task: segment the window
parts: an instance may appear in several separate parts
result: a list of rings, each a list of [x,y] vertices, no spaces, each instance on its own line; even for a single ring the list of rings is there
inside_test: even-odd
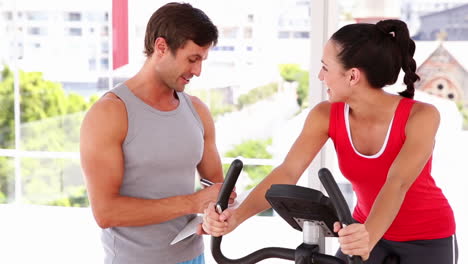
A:
[[[101,29],[101,36],[109,36],[109,30],[108,26],[102,26]]]
[[[253,29],[250,27],[245,27],[244,30],[244,38],[247,39],[251,39],[253,36]]]
[[[81,28],[71,27],[73,28],[68,28],[68,32],[69,36],[81,36],[82,34],[82,28]]]
[[[297,31],[299,32],[294,32],[293,34],[293,38],[309,38],[309,32],[307,31]]]
[[[237,37],[238,32],[239,28],[237,27],[221,27],[220,32],[221,30],[221,36],[224,38],[229,39],[233,39]]]
[[[75,12],[71,12],[67,14],[67,20],[70,21],[81,21],[81,17],[82,17],[81,13]]]
[[[86,16],[87,21],[94,22],[106,22],[107,20],[107,13],[103,12],[91,11],[87,12],[86,12],[84,16]]]
[[[88,209],[62,211],[59,216],[70,216],[85,220],[74,226],[73,231],[87,232],[96,228],[90,212],[79,161],[79,129],[85,113],[98,98],[116,83],[126,80],[145,60],[142,50],[147,19],[161,1],[150,7],[138,7],[138,1],[129,0],[129,15],[134,23],[129,27],[130,71],[112,71],[110,37],[112,30],[109,21],[112,0],[89,6],[79,2],[74,3],[72,12],[63,3],[52,9],[35,5],[40,11],[30,11],[27,5],[18,5],[16,11],[3,4],[8,0],[0,0],[0,6],[7,7],[0,18],[9,22],[17,11],[18,25],[2,37],[2,42],[11,43],[0,47],[0,85],[0,204],[24,204],[38,207],[40,213],[24,220],[34,226],[36,218],[49,216],[49,209],[74,206]],[[315,81],[317,69],[311,64],[312,52],[311,42],[316,36],[308,32],[311,26],[321,27],[325,25],[311,23],[314,10],[309,7],[317,1],[281,1],[281,5],[252,4],[251,8],[239,7],[241,14],[234,18],[225,15],[225,1],[210,1],[208,15],[219,24],[219,41],[204,63],[201,76],[192,79],[186,90],[190,94],[197,96],[209,107],[215,121],[218,148],[226,168],[234,157],[242,156],[245,167],[237,188],[239,194],[253,187],[281,162],[300,131],[307,113],[320,86],[308,84]],[[466,161],[468,147],[467,132],[461,128],[448,137],[437,139],[433,168],[436,180],[446,184],[441,186],[453,204],[458,224],[458,234],[460,238],[468,236],[465,212],[464,178],[467,174]],[[433,43],[448,19],[441,13],[442,18],[428,22],[422,19],[423,15],[441,11],[445,6],[429,0],[403,0],[400,6],[408,7],[408,24],[420,30],[414,33],[422,39],[417,45],[418,67],[425,59],[421,54],[430,54],[422,40]],[[450,117],[453,127],[461,126],[460,121],[468,128],[467,102],[451,102],[468,95],[468,91],[461,92],[446,83],[434,82],[430,89],[433,95],[460,110]],[[466,43],[468,32],[466,27],[448,28],[455,35],[465,39],[442,42],[466,71]],[[68,245],[76,240],[75,235],[62,239],[55,234],[35,236],[32,232],[31,237],[41,237],[40,243],[34,243],[35,252],[43,252],[58,245]],[[324,154],[325,166],[334,168],[340,187],[350,205],[356,203],[351,186],[339,173],[336,160]],[[365,11],[367,0],[356,6],[357,1],[337,0],[338,5],[347,13],[333,16],[339,25],[352,22],[353,6]],[[278,236],[284,245],[276,244],[271,246],[295,247],[292,236],[299,235],[296,241],[301,241],[301,234],[292,232],[278,219]],[[16,254],[10,263],[33,263],[22,259],[32,255],[38,263],[64,263],[63,259],[59,261],[46,260],[36,254]],[[84,256],[90,257],[100,246],[98,237],[93,243],[76,242]],[[467,244],[459,239],[460,263],[466,263]],[[251,225],[257,232],[271,233],[272,228],[254,221]],[[308,177],[307,172],[301,178],[299,185],[308,185],[316,175]],[[287,81],[287,72],[280,67],[292,67],[295,73],[291,82]],[[245,245],[245,250],[259,249],[253,237]],[[9,225],[16,237],[24,230],[24,226]],[[96,263],[100,253],[80,262]],[[78,257],[71,246],[64,254]],[[47,60],[40,60],[38,54],[50,54]],[[234,244],[232,257],[241,254]],[[468,16],[464,10],[460,19],[468,22]],[[196,7],[204,1],[189,1]],[[212,263],[207,246],[207,264]],[[7,207],[0,206],[0,215],[9,216],[2,211]],[[373,8],[368,8],[369,16],[374,17]],[[464,90],[468,81],[460,81]],[[23,252],[31,252],[27,243]],[[443,122],[448,119],[442,110]],[[53,225],[45,227],[57,231]],[[468,1],[457,1],[465,6]],[[64,23],[54,22],[59,17]],[[56,223],[44,220],[39,223]]]
[[[91,58],[87,61],[89,61],[89,70],[91,71],[95,71],[96,69],[96,62],[95,58]]]
[[[104,54],[108,54],[109,52],[109,43],[106,41],[102,41],[101,44],[101,53]]]
[[[290,38],[291,32],[287,31],[282,31],[278,32],[278,38],[283,39],[285,39]]]
[[[3,12],[3,16],[5,20],[10,21],[13,19],[13,14],[10,10],[9,12]]]
[[[27,30],[28,34],[33,35],[41,35],[41,28],[37,27],[29,27]]]
[[[49,16],[49,12],[44,10],[45,11],[31,11],[25,12],[26,16],[27,19],[31,21],[47,21]]]
[[[109,69],[109,59],[107,58],[101,58],[100,62],[101,66],[101,70],[103,70],[104,71]]]

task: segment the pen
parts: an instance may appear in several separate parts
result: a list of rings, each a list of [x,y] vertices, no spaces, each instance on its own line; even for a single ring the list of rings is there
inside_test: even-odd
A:
[[[202,178],[200,178],[200,183],[205,186],[208,187],[213,185],[214,183],[209,180]],[[218,204],[216,204],[215,208],[219,215],[220,214],[222,213],[222,209],[220,205]]]
[[[200,183],[205,186],[208,187],[214,184],[214,183],[206,179],[202,178],[200,178]]]

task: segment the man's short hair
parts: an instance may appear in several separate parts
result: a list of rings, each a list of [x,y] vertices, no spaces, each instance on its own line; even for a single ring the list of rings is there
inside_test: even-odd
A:
[[[177,3],[173,2],[165,5],[156,10],[148,21],[145,37],[145,48],[144,53],[149,58],[153,53],[155,40],[159,37],[163,37],[174,55],[178,49],[184,46],[188,39],[200,46],[205,46],[211,44],[216,45],[218,37],[218,31],[216,27],[205,13],[199,9],[193,7],[187,3]]]

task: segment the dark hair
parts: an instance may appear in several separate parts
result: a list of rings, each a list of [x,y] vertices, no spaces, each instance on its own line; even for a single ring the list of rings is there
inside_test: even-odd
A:
[[[401,68],[405,72],[404,81],[407,87],[405,91],[399,93],[402,97],[413,98],[414,94],[414,83],[420,79],[416,72],[416,63],[413,58],[415,50],[415,42],[410,38],[407,26],[403,21],[397,20],[383,20],[375,24],[368,24],[362,23],[346,25],[333,34],[331,38],[340,48],[338,58],[346,70],[355,67],[361,69],[366,75],[370,85],[375,88],[381,88],[387,85],[394,84],[397,80]]]
[[[177,3],[173,2],[165,5],[156,10],[148,21],[145,37],[145,48],[144,52],[148,58],[150,56],[154,53],[154,46],[155,40],[159,37],[163,37],[166,41],[172,53],[175,54],[178,49],[184,46],[187,40],[191,40],[199,46],[204,46],[210,44],[217,45],[218,33],[217,28],[205,13],[199,9],[193,7],[187,3]]]

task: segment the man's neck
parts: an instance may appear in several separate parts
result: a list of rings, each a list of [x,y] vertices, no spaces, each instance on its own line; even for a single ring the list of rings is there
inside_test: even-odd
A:
[[[166,86],[156,75],[153,68],[147,67],[150,65],[146,65],[134,76],[125,82],[125,83],[134,94],[147,104],[159,110],[165,111],[169,111],[175,109],[178,105],[178,99],[177,95],[174,90]]]

